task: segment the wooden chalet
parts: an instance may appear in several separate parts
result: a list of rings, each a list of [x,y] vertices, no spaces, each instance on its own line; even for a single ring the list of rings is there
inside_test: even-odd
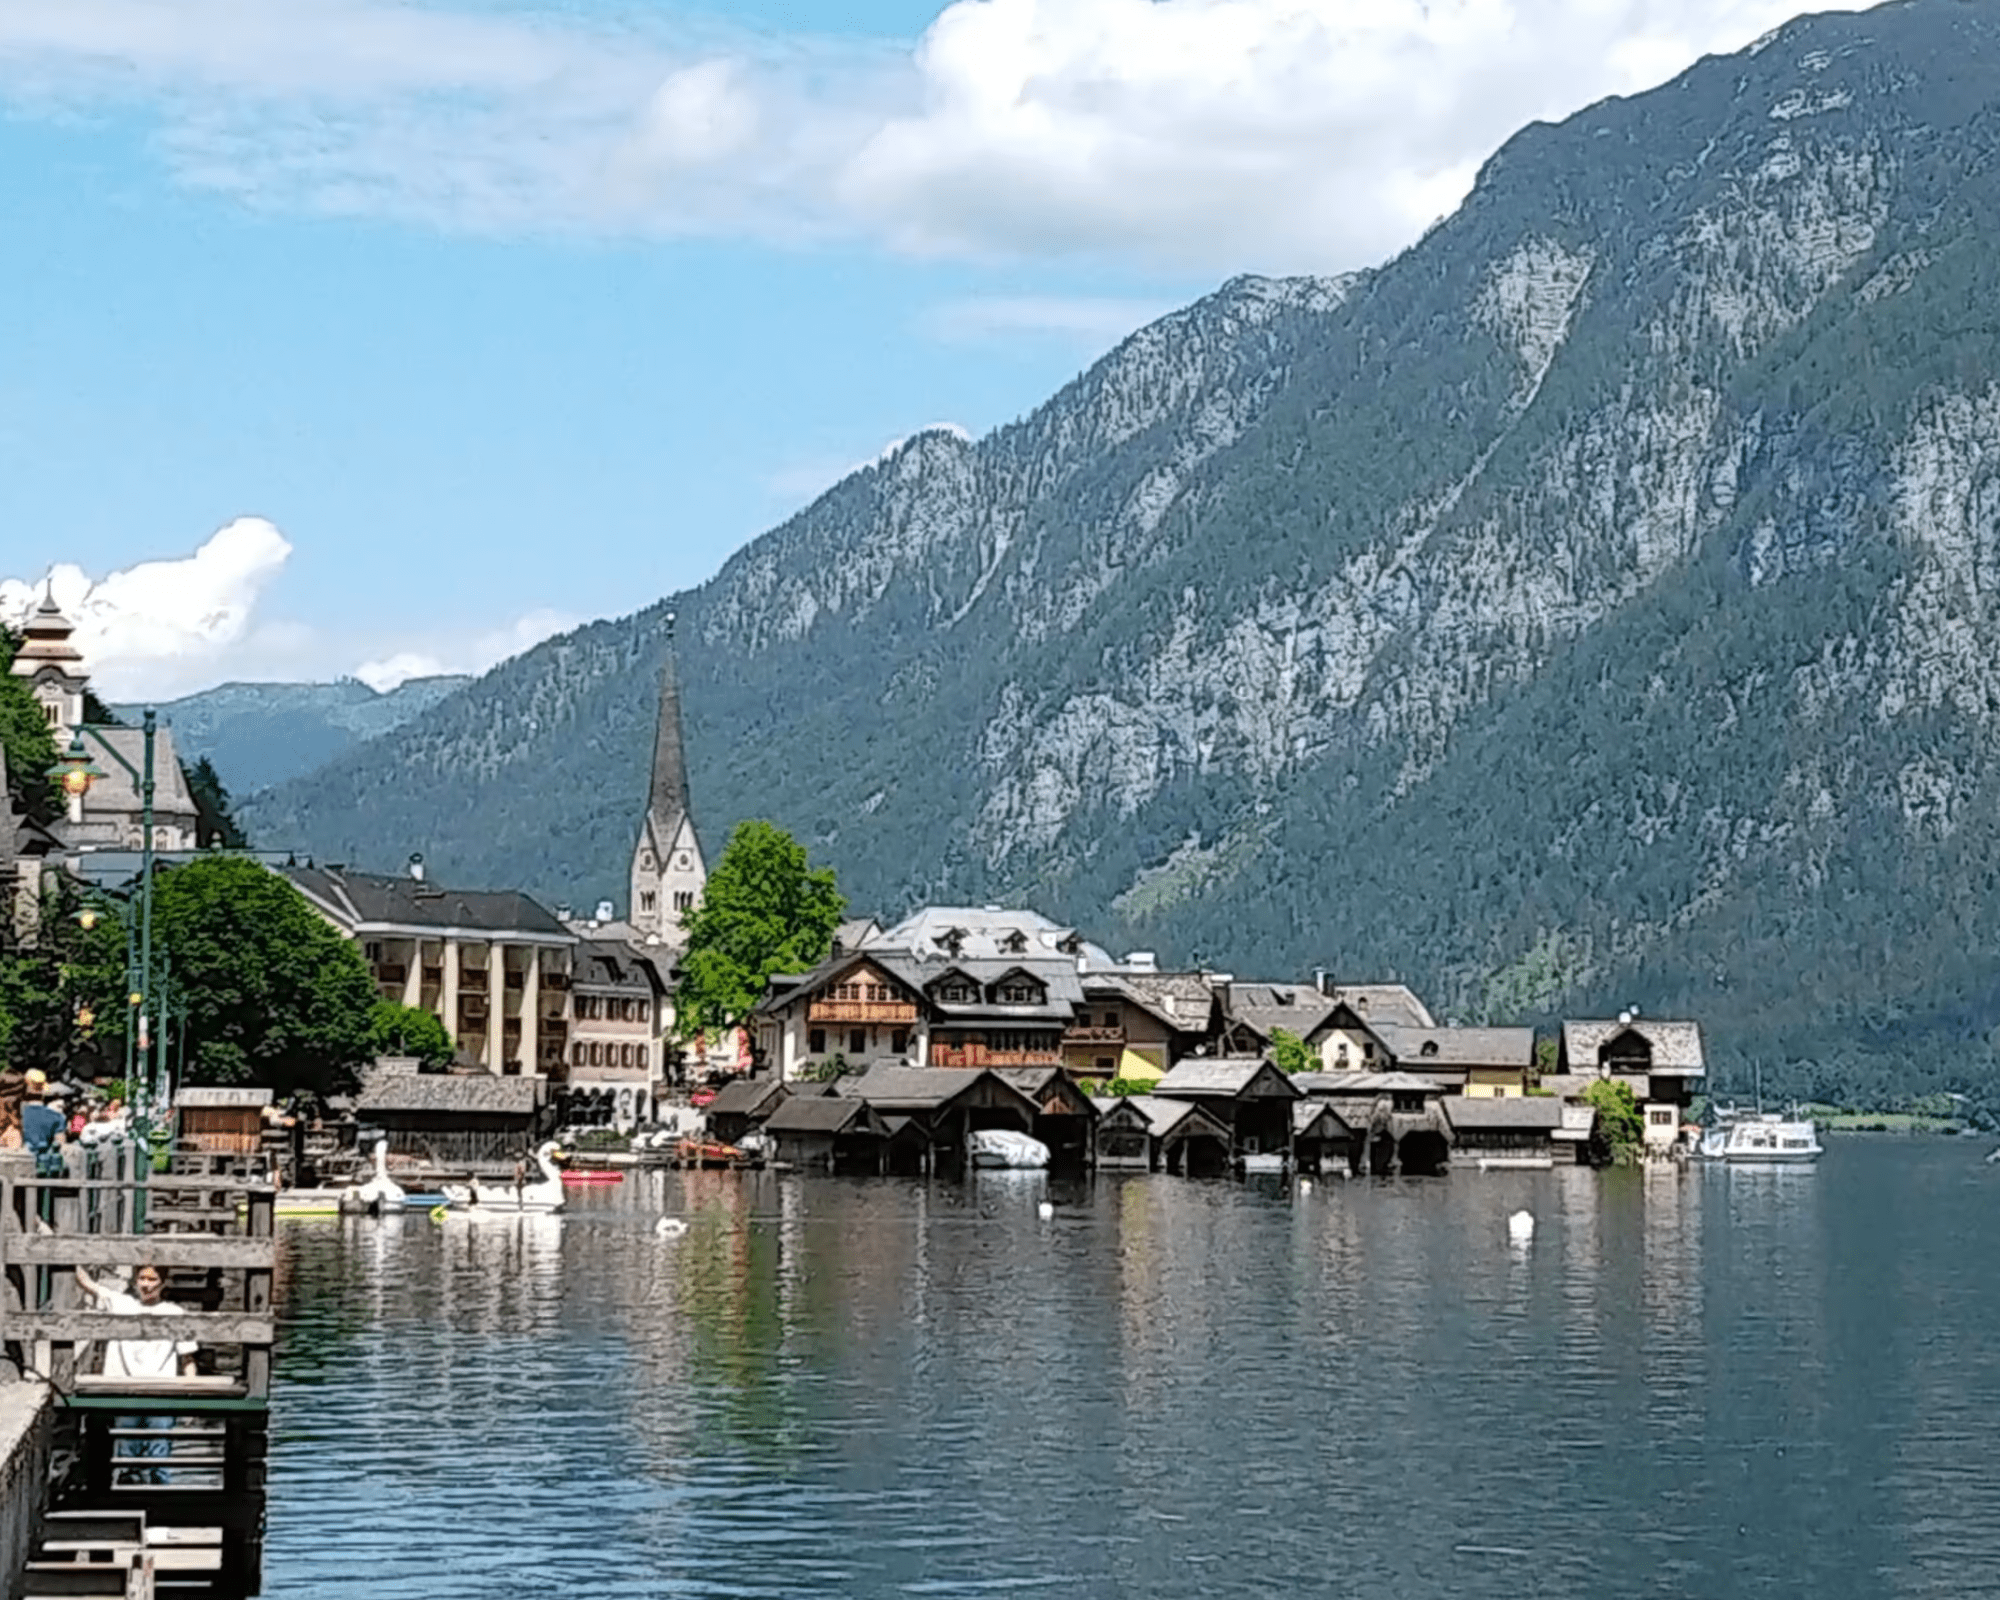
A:
[[[1060,1066],[998,1069],[998,1075],[1028,1098],[1038,1108],[1030,1133],[1049,1147],[1053,1166],[1085,1166],[1093,1160],[1098,1113],[1095,1103]]]
[[[705,1110],[707,1128],[711,1137],[729,1144],[737,1143],[754,1128],[759,1127],[791,1097],[790,1087],[775,1078],[746,1077],[734,1080],[721,1089]]]
[[[261,1153],[264,1142],[265,1111],[273,1103],[273,1091],[265,1086],[183,1087],[174,1097],[176,1148],[203,1155],[252,1157]]]
[[[1494,1097],[1450,1096],[1442,1102],[1443,1115],[1452,1129],[1454,1159],[1487,1168],[1547,1168],[1556,1164],[1559,1149],[1557,1137],[1566,1124],[1564,1102],[1552,1096],[1510,1098]],[[1573,1164],[1574,1153],[1565,1149],[1564,1156]]]
[[[1691,1102],[1707,1073],[1700,1027],[1696,1022],[1644,1019],[1627,1013],[1612,1021],[1565,1021],[1558,1050],[1558,1074],[1571,1078],[1611,1077],[1631,1084],[1645,1125],[1645,1143],[1649,1150],[1669,1150],[1678,1139]]]
[[[1306,1098],[1292,1104],[1294,1168],[1299,1172],[1354,1171],[1362,1155],[1361,1141],[1329,1100]]]
[[[964,1164],[972,1131],[1001,1128],[1031,1134],[1041,1109],[1034,1100],[993,1070],[879,1066],[856,1078],[840,1081],[840,1097],[865,1101],[890,1125],[891,1141],[912,1152],[920,1149],[923,1171]]]
[[[501,1077],[481,1072],[434,1075],[382,1070],[369,1075],[356,1098],[357,1118],[382,1130],[392,1154],[426,1158],[446,1167],[511,1162],[547,1134],[550,1117],[546,1082],[529,1076]]]
[[[1083,973],[1080,979],[1082,998],[1062,1039],[1066,1070],[1078,1079],[1156,1081],[1176,1062],[1192,1054],[1212,1037],[1215,1000],[1210,982],[1197,973]]]
[[[1176,1065],[1154,1088],[1154,1097],[1198,1103],[1231,1132],[1234,1157],[1264,1154],[1291,1155],[1293,1143],[1292,1105],[1303,1096],[1290,1077],[1268,1059],[1254,1058],[1191,1058]]]
[[[847,1171],[878,1173],[884,1171],[891,1130],[881,1115],[868,1102],[841,1096],[793,1096],[780,1099],[763,1123],[775,1160],[799,1167],[812,1167],[830,1172]]]
[[[1211,1112],[1192,1100],[1171,1100],[1149,1095],[1101,1097],[1094,1102],[1099,1112],[1096,1137],[1098,1166],[1104,1170],[1164,1171],[1172,1175],[1194,1177],[1226,1176],[1232,1168],[1233,1140],[1229,1127]]]
[[[930,1020],[927,1062],[936,1068],[1063,1067],[1065,1034],[1074,1024],[1082,995],[1073,958],[976,958],[960,956],[949,959],[939,968],[927,963],[922,985]]]
[[[1364,1146],[1366,1170],[1376,1176],[1397,1171],[1428,1176],[1442,1171],[1449,1161],[1454,1136],[1438,1105],[1445,1091],[1438,1082],[1420,1075],[1401,1073],[1324,1072],[1298,1075],[1290,1081],[1308,1097],[1329,1102]]]
[[[924,1060],[926,1018],[921,990],[898,972],[889,958],[854,953],[836,957],[807,975],[773,977],[767,992],[748,1022],[760,1056],[783,1082],[811,1077],[834,1058],[851,1071],[863,1072],[878,1064],[897,1064]]]

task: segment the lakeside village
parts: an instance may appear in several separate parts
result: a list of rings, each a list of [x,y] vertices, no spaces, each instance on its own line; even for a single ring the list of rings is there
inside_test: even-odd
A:
[[[1204,1176],[1266,1170],[1378,1175],[1686,1156],[1698,1135],[1688,1115],[1706,1073],[1699,1024],[1637,1014],[1567,1021],[1552,1041],[1525,1027],[1442,1027],[1410,987],[1323,972],[1285,982],[1163,968],[1143,951],[1119,957],[1030,909],[925,907],[888,926],[866,917],[841,923],[825,959],[808,972],[774,974],[747,1016],[687,1050],[677,1037],[674,997],[685,914],[701,903],[708,873],[689,803],[672,644],[660,688],[649,792],[631,859],[628,903],[578,915],[512,890],[467,890],[431,882],[415,856],[406,874],[386,876],[269,852],[254,856],[362,954],[381,997],[433,1016],[448,1036],[450,1063],[425,1071],[412,1056],[379,1056],[353,1093],[287,1116],[268,1088],[183,1088],[173,1099],[185,1145],[268,1160],[285,1190],[327,1195],[364,1177],[372,1152],[405,1193],[431,1195],[510,1172],[518,1195],[530,1153],[559,1140],[588,1163],[761,1164],[891,1175],[962,1171],[983,1136],[1008,1132],[1041,1142],[1052,1165]],[[149,759],[152,858],[166,866],[197,859],[197,804],[170,733],[86,723],[87,671],[52,598],[30,617],[10,671],[34,697],[58,746],[92,756],[92,783],[69,786],[66,816],[46,827],[0,812],[0,883],[12,878],[15,931],[27,934],[54,878],[125,890],[141,872],[148,805],[138,775]]]

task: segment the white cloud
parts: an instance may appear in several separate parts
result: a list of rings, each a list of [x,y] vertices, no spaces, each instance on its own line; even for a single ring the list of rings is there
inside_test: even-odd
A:
[[[576,616],[542,608],[499,626],[428,629],[415,642],[393,629],[332,633],[291,620],[258,614],[270,587],[283,571],[294,548],[270,521],[244,517],[223,527],[187,557],[147,561],[94,579],[78,566],[60,563],[43,575],[0,578],[0,620],[19,626],[52,586],[56,601],[76,627],[73,638],[98,693],[114,703],[162,702],[228,681],[292,681],[354,675],[383,691],[415,676],[480,672],[582,621]]]
[[[47,102],[148,97],[180,176],[260,204],[401,217],[466,229],[867,237],[905,251],[1019,255],[1092,253],[1207,270],[1335,270],[1378,260],[1459,201],[1480,161],[1520,124],[1660,82],[1705,51],[1739,48],[1805,8],[1795,0],[956,0],[913,50],[758,37],[632,10],[618,23],[451,0],[0,0],[0,91]],[[1814,8],[1857,9],[1863,0],[1821,0]]]
[[[17,625],[40,600],[46,583],[76,628],[73,640],[102,695],[115,699],[201,677],[249,637],[252,614],[264,589],[282,570],[293,548],[276,527],[261,518],[243,518],[222,527],[188,557],[145,562],[94,581],[75,565],[58,565],[41,582],[28,577],[0,580],[0,616]]]

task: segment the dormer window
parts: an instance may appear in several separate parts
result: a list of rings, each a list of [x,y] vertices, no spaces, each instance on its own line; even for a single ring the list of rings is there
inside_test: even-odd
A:
[[[1011,954],[1022,954],[1026,952],[1028,943],[1026,935],[1018,929],[1008,933],[1000,942],[1000,948],[1003,952]]]
[[[1038,1005],[1042,1003],[1043,993],[1041,986],[1027,979],[1018,977],[1005,980],[996,987],[996,1000],[1002,1004],[1025,1005]]]
[[[1438,1046],[1436,1040],[1426,1040],[1422,1046],[1421,1053],[1424,1057],[1431,1058],[1436,1057],[1438,1053]]]
[[[954,978],[941,983],[935,991],[937,999],[943,1004],[954,1005],[969,1005],[979,1003],[978,989],[967,980]]]

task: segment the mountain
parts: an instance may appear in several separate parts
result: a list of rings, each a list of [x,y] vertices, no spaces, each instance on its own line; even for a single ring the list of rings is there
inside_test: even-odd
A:
[[[860,907],[887,914],[918,900],[1026,900],[1108,939],[1263,977],[1314,970],[1414,982],[1443,1016],[1539,1019],[1620,1007],[1702,1016],[1723,1081],[1860,1096],[1987,1084],[2000,1038],[2000,794],[1991,761],[2000,732],[2000,18],[1990,6],[1910,0],[1870,12],[1799,19],[1743,55],[1705,60],[1663,89],[1522,131],[1488,163],[1463,208],[1395,261],[1356,278],[1237,282],[1139,333],[1025,419],[978,441],[925,432],[745,549],[701,589],[541,646],[250,809],[260,836],[386,867],[422,848],[445,880],[522,884],[558,900],[616,896],[639,812],[665,611],[678,610],[694,801],[714,851],[732,818],[768,814],[808,839]]]
[[[462,675],[413,679],[384,694],[353,678],[329,683],[230,683],[159,706],[160,719],[174,728],[177,747],[188,760],[209,756],[233,794],[240,796],[310,773],[360,743],[389,734],[471,681]],[[122,720],[137,723],[145,708],[121,705],[112,709]]]

